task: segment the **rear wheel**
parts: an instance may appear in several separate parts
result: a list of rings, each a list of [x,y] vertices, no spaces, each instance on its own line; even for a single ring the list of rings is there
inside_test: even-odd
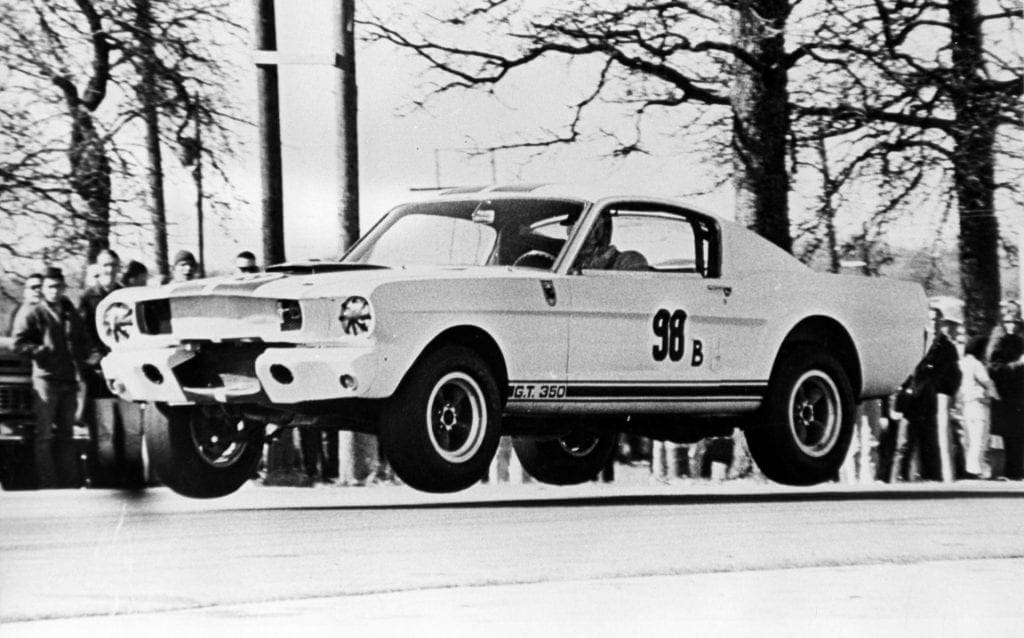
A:
[[[468,488],[485,476],[498,445],[500,434],[500,412],[498,388],[492,373],[484,361],[472,350],[458,346],[445,346],[427,354],[410,372],[398,390],[382,410],[379,432],[380,444],[395,473],[407,484],[417,489],[430,492],[453,492]]]
[[[265,427],[247,424],[244,420],[219,406],[190,406],[172,407],[158,405],[166,420],[153,419],[150,423],[145,438],[148,456],[153,469],[162,482],[178,493],[195,498],[214,498],[232,493],[248,480],[257,466],[262,455]]]
[[[752,457],[766,476],[776,482],[793,485],[812,485],[833,479],[844,460],[851,440],[854,421],[854,402],[853,393],[845,371],[830,354],[808,348],[801,348],[784,355],[772,377],[761,416],[764,421],[745,431]]]
[[[618,442],[618,433],[611,432],[599,433],[589,432],[584,429],[579,429],[559,438],[546,438],[519,436],[513,438],[513,447],[523,467],[529,475],[542,482],[557,485],[572,485],[586,482],[595,478],[614,453]]]

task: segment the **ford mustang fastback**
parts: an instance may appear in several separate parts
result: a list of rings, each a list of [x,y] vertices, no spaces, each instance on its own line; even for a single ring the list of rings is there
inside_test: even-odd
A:
[[[753,458],[767,477],[786,484],[811,485],[832,478],[848,450],[858,401],[890,394],[921,355],[926,302],[919,285],[883,279],[817,273],[747,229],[676,201],[546,185],[454,189],[430,200],[400,206],[386,215],[337,262],[288,263],[267,268],[266,272],[115,291],[102,302],[97,313],[99,332],[112,351],[101,363],[110,389],[128,400],[154,402],[168,418],[145,433],[151,462],[164,483],[182,494],[205,498],[231,493],[253,474],[267,432],[289,427],[337,428],[374,433],[398,476],[416,489],[439,492],[462,490],[484,477],[502,434],[510,434],[523,467],[539,481],[566,485],[590,480],[612,455],[622,431],[681,443],[744,428]]]

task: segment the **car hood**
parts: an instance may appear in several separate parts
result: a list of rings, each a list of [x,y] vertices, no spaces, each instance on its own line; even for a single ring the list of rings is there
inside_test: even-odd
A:
[[[406,281],[551,277],[552,274],[534,269],[503,266],[413,266],[392,268],[361,264],[346,264],[338,262],[307,262],[273,266],[266,272],[172,283],[156,288],[131,288],[118,290],[110,296],[112,301],[140,301],[149,299],[193,297],[250,297],[284,299],[296,299],[343,296],[355,294],[368,296],[382,283]]]

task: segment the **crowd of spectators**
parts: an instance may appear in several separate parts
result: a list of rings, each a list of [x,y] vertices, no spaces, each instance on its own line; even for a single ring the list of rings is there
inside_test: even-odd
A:
[[[988,335],[966,334],[960,323],[946,318],[938,308],[932,308],[930,326],[925,338],[926,350],[919,364],[892,398],[860,405],[856,432],[841,479],[854,482],[931,480],[938,481],[992,479],[997,480],[1024,480],[1024,326],[1018,301],[1003,302],[999,324]]]
[[[65,273],[59,268],[50,266],[25,278],[22,298],[12,314],[7,332],[13,339],[13,350],[31,359],[33,407],[35,418],[30,445],[36,485],[41,488],[78,486],[81,480],[74,440],[74,426],[84,426],[89,434],[89,465],[87,471],[89,483],[94,486],[136,488],[144,486],[146,481],[142,450],[142,432],[146,419],[156,417],[156,411],[118,398],[108,389],[99,363],[108,350],[98,334],[95,313],[101,300],[118,288],[149,285],[149,271],[143,263],[133,260],[124,265],[115,250],[100,250],[86,271],[83,291],[76,306],[68,297]],[[174,257],[171,281],[185,281],[199,275],[199,265],[191,251],[179,251]]]

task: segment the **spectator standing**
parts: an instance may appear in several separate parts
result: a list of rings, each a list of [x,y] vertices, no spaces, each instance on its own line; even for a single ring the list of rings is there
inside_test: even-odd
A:
[[[29,356],[32,360],[32,377],[36,422],[33,447],[38,487],[73,486],[77,463],[73,440],[73,428],[78,399],[79,369],[85,362],[89,351],[88,337],[72,304],[65,296],[65,281],[60,269],[50,267],[42,275],[42,301],[17,317],[14,333],[16,351]]]
[[[961,377],[956,347],[944,331],[942,311],[931,307],[929,324],[926,333],[926,342],[930,343],[925,355],[915,368],[910,381],[914,391],[914,398],[911,404],[904,407],[903,415],[907,422],[907,434],[904,448],[901,455],[899,473],[901,480],[911,480],[910,466],[915,453],[920,456],[920,474],[922,479],[942,481],[944,477],[943,467],[948,465],[949,459],[943,457],[943,447],[940,443],[940,436],[948,437],[948,411],[951,396],[955,396],[960,384]]]
[[[666,440],[654,439],[652,443],[652,455],[651,470],[653,478],[659,482],[670,483],[689,476],[689,449],[687,445]]]
[[[327,484],[334,483],[339,477],[339,437],[337,429],[309,427],[299,428],[299,434],[303,465],[306,475],[315,482],[319,481]]]
[[[149,275],[148,268],[143,264],[134,260],[130,260],[125,266],[122,273],[120,281],[122,287],[131,287],[144,286],[148,285]]]
[[[171,282],[182,282],[195,279],[198,275],[198,264],[195,257],[190,251],[184,250],[180,250],[175,254],[172,265]]]
[[[879,438],[882,428],[882,418],[883,402],[878,399],[868,399],[857,404],[854,425],[854,432],[846,459],[839,473],[842,482],[869,484],[876,480],[879,466]]]
[[[965,464],[965,478],[972,479],[982,478],[988,471],[985,454],[988,447],[990,424],[990,402],[999,398],[998,392],[988,373],[984,362],[987,340],[979,335],[968,339],[960,365],[963,380],[961,385],[962,413],[963,424],[966,437]]]
[[[25,278],[22,301],[15,308],[10,318],[10,322],[5,334],[13,336],[14,328],[19,313],[34,306],[40,302],[42,298],[41,292],[43,279],[41,274],[32,274]]]
[[[1002,475],[1009,480],[1024,480],[1024,342],[1019,306],[1011,303],[1003,307],[1000,325],[995,327],[990,337],[986,354],[988,372],[1000,397],[991,403],[991,433],[1002,438],[1005,457]]]
[[[97,306],[108,294],[122,287],[118,279],[121,265],[119,256],[112,250],[106,249],[99,252],[94,263],[90,268],[97,273],[94,283],[85,289],[81,297],[78,311],[82,321],[84,329],[89,335],[92,346],[97,349],[101,356],[105,356],[109,350],[99,338],[98,331],[95,320],[95,314]],[[94,379],[87,378],[86,383],[91,389],[94,384]],[[102,380],[102,374],[99,374],[100,385],[105,386]],[[98,370],[97,366],[92,371]]]
[[[255,273],[260,271],[255,255],[250,251],[246,250],[241,252],[236,255],[235,260],[234,267],[236,275]]]
[[[145,479],[142,458],[142,416],[138,406],[115,396],[107,386],[99,361],[110,352],[99,336],[96,321],[96,309],[100,302],[112,292],[122,287],[119,277],[121,266],[120,257],[112,250],[107,249],[99,252],[93,265],[97,275],[96,282],[84,291],[79,304],[78,312],[93,349],[92,364],[83,367],[82,374],[85,392],[79,413],[90,431],[91,461],[90,473],[93,486],[138,488],[144,485]]]

